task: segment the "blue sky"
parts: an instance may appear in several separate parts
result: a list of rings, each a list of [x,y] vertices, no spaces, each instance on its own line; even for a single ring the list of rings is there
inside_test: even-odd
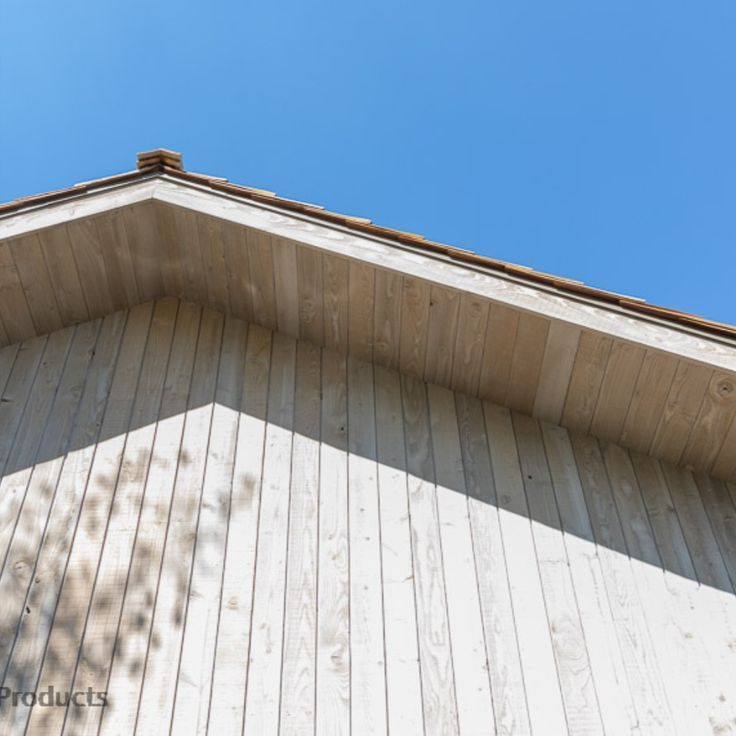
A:
[[[0,202],[133,168],[136,151],[161,146],[183,151],[186,168],[271,190],[490,255],[726,322],[736,323],[736,4],[731,0],[691,3],[668,0],[464,2],[326,2],[104,2],[5,0],[0,11]]]

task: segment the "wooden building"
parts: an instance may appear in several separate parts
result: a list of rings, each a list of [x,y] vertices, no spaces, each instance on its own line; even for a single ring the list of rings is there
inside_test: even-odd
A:
[[[0,734],[351,734],[723,734],[736,732],[736,329],[495,260],[182,169],[181,156],[165,150],[140,154],[136,171],[0,205]]]

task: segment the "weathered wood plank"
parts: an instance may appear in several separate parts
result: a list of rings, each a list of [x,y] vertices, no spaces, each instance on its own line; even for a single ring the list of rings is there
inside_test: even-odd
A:
[[[473,395],[477,395],[483,361],[484,340],[490,307],[488,302],[462,293],[460,300],[457,339],[454,352],[451,382],[451,386],[458,391]]]
[[[411,376],[402,376],[401,382],[408,478],[409,510],[411,529],[420,662],[424,719],[427,729],[446,734],[458,733],[458,703],[456,697],[445,584],[433,464],[429,413],[425,384]]]
[[[659,417],[667,399],[677,366],[677,360],[664,354],[647,351],[642,364],[621,434],[617,441],[636,451],[645,452],[650,447],[656,431]]]
[[[295,385],[296,341],[276,332],[274,336],[267,422],[263,466],[263,473],[253,596],[252,622],[245,705],[244,732],[271,733],[278,731],[284,618],[284,604],[290,496],[291,463]]]
[[[369,266],[350,260],[349,267],[348,348],[350,354],[362,360],[371,361],[373,357],[373,327],[375,307],[375,270]]]
[[[407,486],[406,462],[400,380],[398,373],[375,365],[375,391],[378,474],[382,569],[388,724],[388,733],[405,733],[420,734],[426,731],[423,720],[416,612]]]
[[[541,425],[547,459],[564,536],[566,549],[582,624],[602,720],[606,732],[615,733],[635,732],[638,727],[638,719],[634,706],[629,682],[617,636],[616,626],[608,598],[600,556],[598,552],[579,474],[568,433],[562,428],[545,423]]]
[[[402,278],[400,274],[377,269],[375,277],[374,350],[374,359],[376,363],[387,368],[395,370],[399,367],[401,323],[402,289]]]
[[[52,284],[38,236],[34,234],[21,239],[10,242],[10,250],[17,269],[19,279],[25,293],[26,298],[37,333],[44,334],[60,329],[63,325]]]
[[[576,356],[568,387],[567,394],[561,418],[561,424],[575,431],[587,432],[591,424],[612,346],[612,340],[604,335],[584,331],[580,337]]]
[[[351,685],[351,723],[353,732],[381,734],[387,732],[385,650],[382,590],[383,586],[382,573],[380,521],[378,502],[376,447],[376,422],[374,396],[373,365],[350,356],[347,363],[348,389],[348,484],[349,492],[348,515],[349,543]]]
[[[501,532],[504,547],[525,685],[532,732],[565,733],[567,726],[549,626],[535,552],[532,531],[510,413],[506,409],[484,402],[484,410],[487,436],[498,503]]]
[[[296,378],[288,551],[280,714],[280,732],[302,734],[314,733],[315,719],[316,667],[316,628],[317,606],[319,488],[321,356],[319,348],[302,341],[297,346]]]
[[[552,321],[548,333],[532,415],[544,421],[554,424],[559,424],[561,418],[578,348],[581,333],[581,329],[556,321]]]
[[[574,588],[543,442],[539,425],[535,420],[514,412],[513,423],[534,541],[553,648],[569,732],[582,734],[605,733],[599,709],[598,699]]]
[[[428,397],[435,472],[438,516],[448,611],[448,620],[452,652],[459,732],[469,734],[485,730],[494,720],[474,553],[472,543],[466,490],[454,397],[451,391],[431,384],[428,388]]]
[[[428,335],[428,325],[430,305],[430,285],[419,280],[402,277],[401,318],[399,339],[400,343],[399,356],[399,367],[401,371],[415,376],[422,377],[425,363]]]
[[[440,288],[433,285],[430,290],[430,301],[427,331],[427,347],[425,361],[421,375],[426,381],[448,387],[451,381],[456,342],[457,338],[460,301],[460,293],[455,291]]]
[[[347,371],[345,358],[332,351],[324,350],[322,354],[322,393],[318,562],[317,643],[316,670],[316,709],[315,732],[319,734],[342,734],[350,731],[350,623],[347,460]]]
[[[639,722],[645,733],[677,733],[664,685],[663,676],[652,642],[646,618],[632,573],[632,567],[600,448],[595,439],[573,434],[572,443],[603,572],[603,579],[616,628],[619,645]]]
[[[252,324],[249,328],[233,475],[232,493],[224,567],[210,711],[209,729],[215,733],[233,733],[242,730],[248,666],[253,587],[261,491],[262,471],[271,355],[272,333]]]

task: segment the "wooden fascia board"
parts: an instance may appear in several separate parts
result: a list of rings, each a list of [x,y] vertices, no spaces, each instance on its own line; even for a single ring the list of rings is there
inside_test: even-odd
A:
[[[58,203],[44,204],[0,217],[0,242],[67,222],[82,219],[139,203],[152,200],[158,182],[155,176],[141,181],[110,186],[91,192],[80,191],[79,197],[68,197]]]

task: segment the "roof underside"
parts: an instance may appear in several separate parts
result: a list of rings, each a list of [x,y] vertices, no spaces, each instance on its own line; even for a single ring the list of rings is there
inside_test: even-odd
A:
[[[285,333],[499,403],[534,416],[722,477],[736,479],[736,328],[668,310],[446,246],[248,188],[180,170],[176,155],[160,153],[141,157],[139,171],[0,206],[0,342],[8,344],[166,295],[200,303]]]

